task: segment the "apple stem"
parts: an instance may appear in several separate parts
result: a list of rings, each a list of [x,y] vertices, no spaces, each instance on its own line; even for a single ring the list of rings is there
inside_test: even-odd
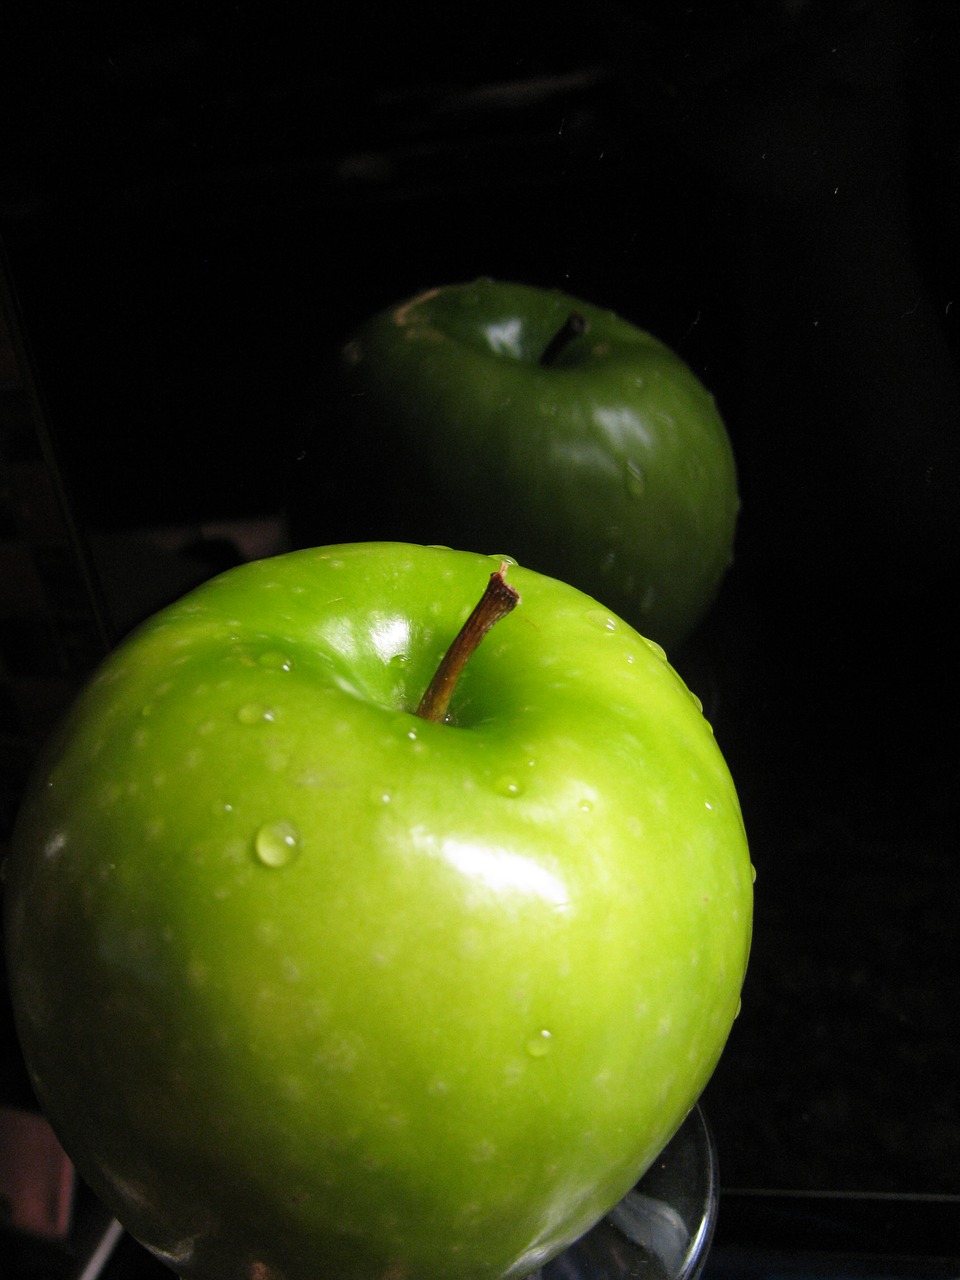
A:
[[[512,611],[520,601],[519,593],[505,581],[508,564],[504,561],[498,570],[491,574],[482,596],[446,652],[420,702],[416,714],[421,718],[441,724],[446,720],[453,691],[469,659],[489,630]]]
[[[546,368],[554,365],[560,355],[572,341],[587,331],[588,324],[584,316],[577,312],[572,312],[558,331],[553,336],[540,357],[539,362],[540,367]]]

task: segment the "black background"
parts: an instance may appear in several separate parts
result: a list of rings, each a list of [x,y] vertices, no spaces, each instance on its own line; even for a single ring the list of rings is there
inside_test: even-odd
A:
[[[959,11],[920,0],[684,4],[602,1],[549,15],[525,6],[351,6],[348,13],[303,15],[277,5],[5,5],[0,23],[0,221],[9,272],[76,518],[107,581],[122,533],[149,527],[282,517],[304,441],[336,437],[324,414],[322,359],[356,321],[420,288],[481,274],[562,288],[619,311],[675,347],[716,394],[738,457],[743,505],[735,566],[710,617],[675,662],[704,700],[738,784],[758,872],[755,945],[740,1018],[706,1097],[726,1188],[960,1195],[960,1010],[957,997],[958,767],[954,600],[958,579],[960,188]]]

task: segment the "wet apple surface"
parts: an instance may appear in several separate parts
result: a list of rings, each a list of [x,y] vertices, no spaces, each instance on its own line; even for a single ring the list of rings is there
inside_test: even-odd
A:
[[[297,552],[228,571],[149,620],[103,664],[42,758],[19,819],[6,887],[6,937],[19,1032],[36,1093],[79,1170],[132,1233],[189,1278],[235,1280],[235,1276],[496,1277],[530,1271],[597,1221],[636,1181],[681,1123],[712,1073],[736,1014],[752,933],[752,871],[735,787],[697,702],[655,646],[579,590],[511,564],[506,573],[521,602],[472,653],[441,722],[415,714],[425,688],[500,558],[397,544],[362,544]]]

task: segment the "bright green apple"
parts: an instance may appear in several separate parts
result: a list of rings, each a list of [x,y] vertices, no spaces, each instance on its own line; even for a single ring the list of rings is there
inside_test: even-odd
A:
[[[732,558],[739,501],[734,455],[714,399],[684,362],[655,337],[608,311],[557,291],[483,279],[434,289],[383,311],[361,326],[344,347],[315,442],[301,460],[292,517],[299,542],[308,544],[370,536],[462,546],[507,547],[523,564],[583,588],[670,651],[690,635],[713,600]]]
[[[18,821],[6,879],[6,942],[19,1035],[38,1097],[77,1168],[131,1232],[186,1277],[221,1280],[490,1280],[531,1270],[589,1227],[630,1188],[676,1130],[712,1073],[735,1016],[752,931],[752,872],[734,784],[696,701],[654,645],[577,589],[511,564],[507,576],[522,600],[474,652],[439,719],[417,714],[423,691],[500,559],[398,543],[315,548],[229,570],[148,621],[103,664],[40,761]]]

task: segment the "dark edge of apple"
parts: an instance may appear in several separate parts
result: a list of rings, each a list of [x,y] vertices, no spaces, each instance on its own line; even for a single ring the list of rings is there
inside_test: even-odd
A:
[[[446,721],[453,692],[467,662],[489,630],[512,611],[520,601],[519,593],[505,580],[508,564],[504,561],[498,570],[491,574],[483,594],[446,652],[420,701],[416,714],[421,718],[438,724]]]
[[[559,330],[555,333],[539,358],[539,367],[546,368],[553,366],[562,352],[576,338],[584,334],[588,328],[588,323],[584,316],[578,312],[571,312]]]

